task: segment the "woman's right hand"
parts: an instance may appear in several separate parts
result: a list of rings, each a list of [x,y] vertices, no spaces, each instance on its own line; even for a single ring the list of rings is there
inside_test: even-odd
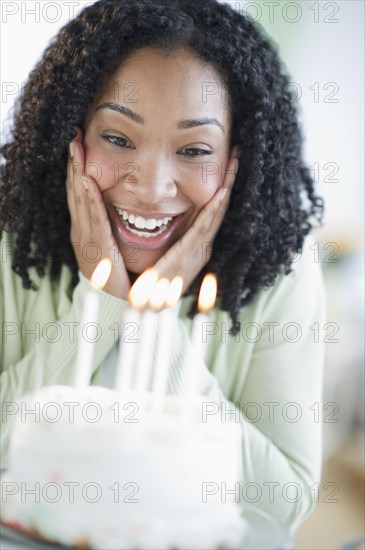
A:
[[[83,138],[81,130],[77,128],[77,135],[69,146],[68,173],[66,184],[68,205],[71,219],[71,230],[70,235],[71,241],[80,271],[89,280],[99,261],[103,258],[109,258],[112,263],[112,270],[108,281],[104,288],[107,293],[126,300],[131,286],[129,277],[123,259],[112,231],[107,212],[100,190],[96,182],[89,176],[85,177]]]

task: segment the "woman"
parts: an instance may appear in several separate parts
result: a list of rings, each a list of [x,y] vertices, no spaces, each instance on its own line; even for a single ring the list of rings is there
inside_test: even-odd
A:
[[[168,279],[180,274],[184,280],[184,296],[176,310],[177,327],[170,356],[169,392],[179,393],[189,347],[190,324],[202,278],[208,270],[217,274],[219,290],[217,306],[206,329],[207,355],[199,390],[211,405],[211,414],[234,415],[242,427],[242,464],[244,484],[239,494],[251,526],[248,547],[274,548],[288,539],[313,508],[321,471],[321,424],[313,420],[313,405],[321,403],[322,344],[314,340],[313,323],[323,324],[323,291],[319,269],[310,256],[308,235],[316,218],[321,219],[322,206],[301,156],[302,140],[285,73],[271,44],[254,24],[225,4],[187,0],[100,0],[63,28],[29,78],[17,110],[12,140],[5,145],[1,195],[3,332],[1,348],[3,401],[10,402],[40,384],[73,384],[82,303],[97,261],[106,256],[112,260],[112,272],[101,298],[100,316],[101,338],[96,342],[93,383],[104,383],[114,360],[128,291],[136,276],[152,265]],[[3,418],[2,443],[5,458],[9,435],[9,414]]]

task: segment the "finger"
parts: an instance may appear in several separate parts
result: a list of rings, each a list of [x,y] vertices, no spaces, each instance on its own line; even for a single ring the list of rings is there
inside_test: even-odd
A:
[[[122,256],[112,230],[107,210],[100,190],[98,184],[90,175],[88,178],[88,189],[87,193],[89,201],[92,240],[97,245],[97,255],[111,259],[113,264],[113,268],[107,284],[104,288],[108,291],[116,296],[126,299],[130,288],[130,282]],[[95,258],[89,258],[89,261],[95,262]]]
[[[73,169],[76,161],[74,160],[75,154],[75,143],[77,142],[82,145],[82,133],[80,128],[76,128],[76,135],[74,139],[70,142],[69,146],[69,150],[67,170],[67,178],[66,182],[68,191],[72,190],[72,186],[74,179]]]
[[[83,143],[83,135],[82,131],[80,127],[76,127],[76,135],[74,139],[74,141],[78,141],[82,146]]]
[[[69,147],[69,152],[67,164],[66,190],[67,202],[70,213],[71,219],[75,219],[76,213],[73,191],[74,172],[73,169],[73,144],[71,143]]]
[[[208,204],[206,215],[211,217],[212,221],[211,230],[217,232],[218,229],[223,219],[228,208],[232,189],[236,178],[239,162],[237,158],[231,158],[228,165],[223,186],[216,191],[216,193]]]
[[[84,155],[81,129],[77,127],[77,133],[75,137],[70,144],[69,149],[72,167],[72,179],[71,183],[76,207],[81,202],[80,199],[86,197],[83,191],[83,181],[82,177],[84,173]]]
[[[219,211],[224,215],[229,203],[230,193],[236,178],[239,162],[237,158],[230,158],[224,180],[223,186],[217,189],[216,192],[207,204],[205,205],[197,219],[203,222],[213,217],[216,218],[217,213],[219,218]]]
[[[91,227],[90,216],[90,207],[86,189],[84,183],[84,153],[82,144],[75,138],[71,144],[74,153],[71,161],[72,165],[72,172],[73,178],[71,183],[73,199],[73,206],[71,210],[74,214],[73,222],[78,227],[80,238],[90,234]],[[71,197],[69,202],[72,202]]]
[[[193,224],[192,229],[202,237],[214,237],[216,232],[218,229],[227,210],[230,196],[230,188],[226,187],[222,187],[217,189],[215,194],[210,201],[206,204]],[[195,235],[190,235],[193,240]]]
[[[230,189],[232,189],[234,183],[237,175],[239,165],[239,161],[236,157],[231,157],[229,160],[225,176],[224,182],[222,187]]]
[[[86,204],[86,198],[85,187],[83,182],[84,164],[84,157],[82,144],[75,139],[71,143],[73,150],[72,166],[73,170],[73,177],[72,186],[76,210],[77,211],[79,206],[82,202],[82,198]]]
[[[87,181],[88,189],[87,194],[89,202],[90,220],[92,227],[92,232],[97,234],[104,235],[104,241],[105,239],[109,242],[110,238],[112,238],[112,232],[106,208],[101,192],[96,181],[88,175]]]

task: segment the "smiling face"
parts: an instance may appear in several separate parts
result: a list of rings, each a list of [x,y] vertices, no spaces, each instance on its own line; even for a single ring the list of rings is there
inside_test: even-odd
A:
[[[112,229],[127,268],[130,272],[141,273],[157,261],[191,226],[201,210],[223,183],[230,153],[231,115],[225,98],[223,83],[214,68],[202,62],[192,54],[183,49],[167,55],[160,50],[145,47],[131,55],[104,87],[102,93],[90,108],[85,119],[84,142],[86,174],[97,180],[108,213]]]

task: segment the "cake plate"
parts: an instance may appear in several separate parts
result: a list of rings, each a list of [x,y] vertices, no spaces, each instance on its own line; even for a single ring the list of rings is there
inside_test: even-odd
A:
[[[48,542],[32,536],[9,526],[2,522],[0,522],[0,550],[32,550],[36,549],[41,550],[73,550],[75,547],[68,547],[55,543]]]

